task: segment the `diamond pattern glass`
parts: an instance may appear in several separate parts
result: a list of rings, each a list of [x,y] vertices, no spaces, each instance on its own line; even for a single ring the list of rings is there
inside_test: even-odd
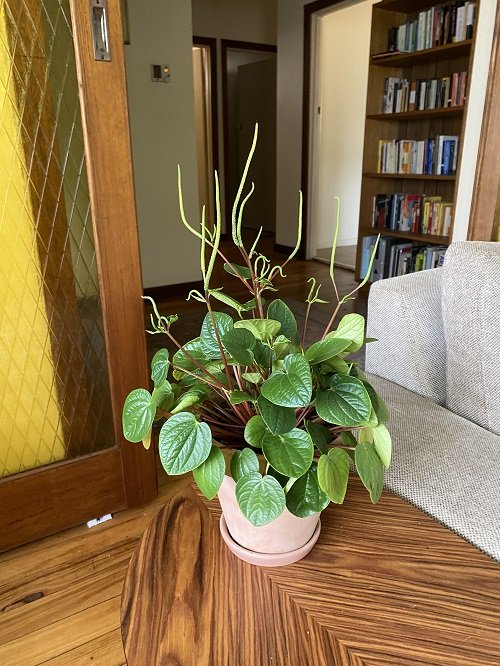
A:
[[[115,444],[87,176],[70,13],[69,0],[0,0],[0,476],[10,475],[43,465],[97,451]]]

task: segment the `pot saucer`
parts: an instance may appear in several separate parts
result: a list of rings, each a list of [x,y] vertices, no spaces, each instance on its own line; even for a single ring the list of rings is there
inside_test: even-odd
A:
[[[255,565],[273,567],[284,566],[296,562],[304,557],[311,551],[319,536],[321,529],[321,522],[319,519],[315,530],[308,542],[299,548],[288,552],[272,554],[255,552],[245,548],[236,542],[231,536],[228,530],[223,514],[222,513],[219,525],[221,534],[224,541],[231,552],[244,561]]]

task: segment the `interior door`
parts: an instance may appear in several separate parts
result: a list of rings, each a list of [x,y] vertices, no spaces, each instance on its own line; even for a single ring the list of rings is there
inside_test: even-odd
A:
[[[94,19],[98,26],[104,27],[103,5],[107,14],[110,61],[95,59],[90,0],[0,0],[0,507],[0,550],[4,550],[152,498],[156,493],[154,454],[126,442],[121,435],[121,411],[124,398],[131,389],[148,381],[141,295],[142,291],[132,175],[119,0],[102,0]]]
[[[255,182],[255,191],[245,207],[244,226],[256,230],[262,225],[265,231],[275,232],[276,206],[276,93],[277,87],[276,58],[274,54],[263,54],[263,60],[239,66],[237,86],[238,96],[238,141],[239,175],[243,172],[244,167],[252,140],[255,123],[259,122],[259,139],[249,173],[248,182]]]

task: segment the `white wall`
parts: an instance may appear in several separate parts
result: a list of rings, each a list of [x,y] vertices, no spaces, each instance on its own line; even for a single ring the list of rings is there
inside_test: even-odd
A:
[[[303,39],[304,5],[310,4],[304,0],[278,0],[278,98],[277,169],[277,243],[293,247],[295,240],[298,192],[301,185],[303,64]],[[485,89],[487,77],[491,46],[491,34],[493,29],[496,0],[482,0],[478,28],[476,54],[471,84],[471,96],[464,147],[466,158],[463,163],[458,196],[454,240],[465,237],[467,228],[480,129],[483,115],[484,101],[480,91]]]
[[[321,107],[321,114],[318,118],[318,139],[314,158],[317,168],[317,179],[316,196],[312,206],[313,215],[308,220],[313,233],[311,249],[331,247],[336,217],[335,194],[341,199],[341,221],[338,240],[339,245],[357,244],[362,169],[362,165],[368,74],[372,0],[340,7],[319,19],[319,98],[317,102]]]
[[[178,207],[176,163],[181,164],[183,170],[184,196],[188,216],[193,222],[198,217],[198,190],[194,112],[191,0],[148,0],[146,12],[142,0],[128,0],[131,44],[125,46],[126,67],[139,232],[144,286],[149,287],[191,281],[200,279],[197,242],[181,224]],[[152,63],[170,65],[172,82],[166,84],[151,82],[150,67]]]

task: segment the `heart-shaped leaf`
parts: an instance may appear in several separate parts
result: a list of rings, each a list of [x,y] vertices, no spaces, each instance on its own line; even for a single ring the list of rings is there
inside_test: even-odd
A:
[[[344,316],[341,320],[337,329],[326,336],[326,339],[335,338],[340,338],[352,341],[350,345],[346,350],[348,352],[353,352],[357,351],[363,346],[364,338],[365,320],[363,316],[356,313],[351,313]]]
[[[127,397],[124,404],[122,415],[123,432],[126,439],[132,442],[141,442],[150,430],[156,413],[156,405],[153,401],[151,394],[145,389],[140,388],[132,391]]]
[[[347,349],[351,345],[351,341],[339,338],[332,338],[315,342],[305,351],[305,357],[310,364],[316,364],[321,363],[333,358]]]
[[[246,402],[253,402],[254,398],[246,392],[238,390],[234,390],[230,395],[230,400],[231,404],[236,405]]]
[[[221,357],[221,354],[211,315],[207,313],[203,321],[200,334],[201,346],[201,350],[208,359],[217,359]],[[220,339],[233,328],[234,324],[233,320],[228,314],[220,312],[213,312],[212,314]]]
[[[162,384],[166,379],[169,366],[169,353],[167,349],[164,348],[157,351],[153,357],[151,364],[151,377],[156,387]]]
[[[258,473],[254,472],[242,478],[237,482],[235,491],[238,504],[241,510],[245,516],[254,526],[258,527],[269,523],[283,513],[286,504],[284,491],[277,480],[273,477],[269,475],[263,477]]]
[[[312,441],[308,433],[295,427],[290,433],[282,435],[273,435],[269,433],[264,436],[262,443],[263,452],[266,459],[273,468],[282,474],[291,477],[301,477],[309,468],[313,460],[314,450]]]
[[[249,419],[245,427],[244,436],[245,441],[251,446],[258,448],[262,448],[262,442],[263,438],[269,431],[262,417],[257,415]]]
[[[210,500],[215,497],[223,481],[225,470],[225,461],[221,450],[217,447],[212,445],[209,455],[204,462],[193,470],[193,477],[201,492]]]
[[[313,423],[312,421],[306,420],[305,423],[305,427],[313,442],[320,452],[324,454],[328,453],[328,446],[333,438],[328,428],[320,424]]]
[[[162,426],[159,437],[159,451],[161,463],[168,474],[177,475],[193,470],[206,460],[210,453],[212,442],[212,436],[209,426],[205,423],[198,422],[192,413],[182,412],[171,417]]]
[[[299,517],[306,517],[323,510],[328,506],[330,500],[326,494],[320,488],[316,469],[311,468],[302,476],[293,483],[286,496],[286,502],[288,510],[295,515]]]
[[[238,482],[240,478],[254,472],[259,472],[259,461],[256,454],[249,447],[244,449],[235,451],[231,459],[230,469],[231,475],[235,482]]]
[[[203,352],[200,338],[196,338],[184,344],[182,349],[175,353],[172,359],[173,366],[182,370],[194,371],[198,369],[198,365],[205,366],[209,360]]]
[[[225,349],[232,358],[238,363],[244,366],[248,366],[254,363],[254,357],[252,351],[256,344],[256,339],[248,329],[234,328],[223,335],[221,339]]]
[[[208,396],[210,389],[205,387],[203,388],[192,388],[180,395],[174,407],[170,410],[173,415],[187,410],[191,407],[204,401]]]
[[[343,503],[348,483],[350,464],[349,457],[345,451],[338,448],[334,448],[329,451],[327,455],[322,455],[318,462],[318,480],[320,488],[325,492],[329,499],[335,503],[339,504]]]
[[[162,384],[154,388],[152,395],[152,399],[157,408],[162,410],[169,411],[173,404],[175,400],[174,392],[170,383],[166,379]]]
[[[294,408],[307,406],[311,400],[312,392],[312,380],[310,367],[306,359],[301,354],[293,354],[286,356],[283,362],[283,369],[275,372],[264,382],[261,388],[262,395],[274,404],[285,407],[290,407]]]
[[[324,421],[338,425],[353,427],[364,423],[369,418],[372,408],[369,396],[362,382],[356,378],[342,375],[333,375],[330,380],[330,385],[328,389],[319,391],[316,400],[317,413]]]
[[[269,319],[249,319],[237,321],[234,325],[237,329],[242,328],[250,331],[256,339],[264,341],[275,336],[281,328],[280,322]]]
[[[258,399],[257,403],[264,422],[273,434],[282,434],[290,432],[295,427],[296,419],[295,410],[291,408],[277,406],[261,395]]]
[[[284,336],[291,341],[298,341],[298,332],[297,323],[294,314],[285,302],[280,299],[276,299],[269,304],[267,315],[269,318],[280,322],[281,324],[280,334]]]
[[[257,341],[255,348],[253,350],[255,360],[260,367],[266,370],[270,369],[272,360],[274,360],[275,356],[272,349],[265,345],[261,342]]]
[[[385,468],[389,468],[391,461],[391,457],[392,447],[391,436],[385,425],[381,424],[372,429],[373,442],[378,455],[382,462]]]
[[[355,449],[355,463],[358,474],[363,484],[370,493],[370,498],[373,504],[377,502],[381,495],[383,488],[383,464],[379,457],[373,444],[366,442],[360,442]]]
[[[383,423],[389,421],[389,413],[387,407],[382,399],[376,392],[374,388],[365,380],[362,381],[368,393],[379,422],[379,423]]]
[[[232,264],[224,263],[224,270],[231,275],[236,276],[240,276],[248,280],[251,276],[251,273],[249,268],[245,266],[240,266],[236,264]]]

